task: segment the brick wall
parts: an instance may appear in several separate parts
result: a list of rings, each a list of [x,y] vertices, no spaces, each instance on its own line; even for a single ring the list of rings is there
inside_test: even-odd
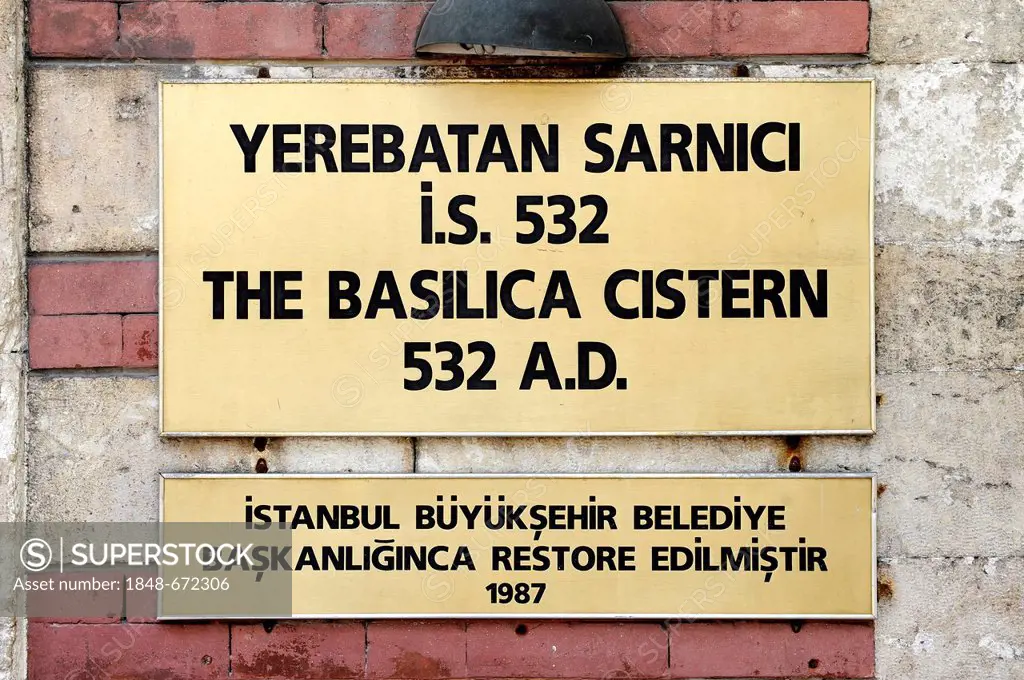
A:
[[[664,626],[657,623],[580,623],[553,621],[514,623],[490,621],[432,622],[326,622],[150,624],[135,623],[79,624],[32,623],[29,633],[30,678],[65,678],[69,669],[82,668],[92,677],[185,679],[349,679],[542,678],[549,679],[580,678],[602,680],[610,678],[865,677],[873,676],[873,633],[871,625],[808,624],[802,628],[766,623],[707,623]]]
[[[412,59],[415,36],[430,2],[216,2],[168,1],[115,3],[77,0],[30,0],[30,48],[33,56],[130,59]],[[770,2],[722,2],[718,0],[663,0],[644,2],[613,0],[610,4],[623,27],[632,57],[710,57],[714,56],[859,54],[867,51],[868,3],[862,0],[774,0]]]
[[[103,261],[76,263],[36,263],[30,266],[28,276],[30,294],[29,315],[30,367],[34,369],[56,368],[133,367],[157,367],[157,261],[150,260]]]

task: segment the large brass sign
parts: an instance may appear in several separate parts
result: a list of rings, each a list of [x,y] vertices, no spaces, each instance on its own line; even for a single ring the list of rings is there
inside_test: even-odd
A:
[[[865,433],[874,428],[872,260],[872,84],[868,82],[775,82],[745,81],[426,82],[283,82],[162,84],[162,264],[161,359],[162,431],[166,434],[490,434]]]
[[[610,476],[375,476],[167,475],[162,481],[162,517],[165,540],[198,542],[224,547],[225,567],[164,568],[162,617],[490,617],[871,618],[875,612],[874,479],[868,476]],[[234,559],[243,553],[251,562]]]

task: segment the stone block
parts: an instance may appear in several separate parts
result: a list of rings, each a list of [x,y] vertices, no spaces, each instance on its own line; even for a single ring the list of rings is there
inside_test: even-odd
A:
[[[876,85],[875,229],[877,243],[952,242],[965,249],[983,243],[1018,243],[1024,240],[1024,139],[1018,122],[1024,117],[1024,67],[1020,64],[932,64],[902,65],[883,64],[842,67],[781,65],[752,67],[752,75],[774,78],[874,78]],[[814,167],[807,167],[803,179],[810,182]]]
[[[1024,664],[1024,628],[1021,624],[1021,604],[1024,597],[1024,559],[1019,556],[1007,559],[973,558],[899,559],[883,566],[882,573],[889,585],[887,597],[880,601],[876,633],[876,677],[880,680],[900,680],[908,678],[985,678],[989,680],[1019,680]]]
[[[265,459],[269,472],[411,472],[411,445],[408,439],[298,439],[255,443],[265,448],[261,452],[250,439],[166,439],[158,437],[158,396],[156,379],[145,377],[37,377],[30,378],[28,394],[28,518],[32,521],[67,521],[144,522],[158,519],[159,479],[160,472],[254,472],[259,459]]]
[[[159,214],[158,167],[158,81],[257,78],[261,67],[256,65],[178,64],[139,66],[124,64],[61,65],[49,63],[32,66],[29,99],[31,113],[29,166],[33,180],[30,187],[30,250],[37,252],[91,252],[102,251],[153,252],[157,250]],[[311,70],[303,66],[263,66],[273,78],[309,77]]]
[[[880,245],[876,252],[876,325],[877,369],[879,373],[944,370],[1014,370],[1024,366],[1024,346],[1019,340],[1024,323],[1024,268],[1023,249],[1013,246],[989,246],[982,248],[967,248],[948,244],[926,245]]]
[[[1024,7],[1014,0],[983,0],[976,2],[929,0],[918,2],[911,0],[874,0],[871,4],[871,40],[870,53],[873,60],[882,62],[920,64],[942,62],[1018,62],[1024,54],[1020,39],[1024,26]]]

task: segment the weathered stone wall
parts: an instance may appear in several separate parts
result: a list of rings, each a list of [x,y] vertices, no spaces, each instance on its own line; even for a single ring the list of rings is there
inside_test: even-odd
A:
[[[0,0],[0,522],[23,521],[25,510],[25,454],[23,436],[23,423],[27,342],[26,325],[25,258],[27,243],[26,219],[25,148],[26,129],[24,75],[24,21],[22,0]],[[25,620],[0,618],[0,678],[19,678],[25,675]],[[4,601],[11,595],[3,594]]]
[[[133,307],[107,303],[143,285],[136,274],[82,275],[101,306],[88,308],[67,289],[38,287],[33,295],[33,332],[27,406],[28,512],[30,519],[150,520],[156,517],[158,471],[253,471],[261,458],[271,471],[484,472],[872,471],[878,474],[879,613],[874,629],[875,677],[889,679],[1024,678],[1024,299],[1024,67],[1024,10],[1015,0],[988,0],[980,4],[875,0],[871,7],[871,49],[800,47],[808,39],[790,26],[788,44],[771,22],[759,24],[759,44],[716,33],[704,19],[665,18],[649,3],[618,3],[619,18],[644,13],[648,33],[630,38],[635,54],[670,58],[602,71],[607,75],[662,77],[729,77],[741,60],[752,78],[868,77],[876,79],[876,264],[878,432],[874,437],[747,438],[381,439],[275,439],[257,448],[250,440],[162,440],[157,436],[155,362],[124,360],[126,346],[151,352],[153,340],[133,338],[127,329],[155,312],[155,300]],[[204,35],[195,38],[191,53],[170,52],[159,41],[175,39],[205,10],[131,4],[121,20],[133,23],[171,11],[180,15],[168,33],[129,41],[137,24],[114,25],[107,3],[33,2],[40,17],[89,15],[94,31],[73,43],[49,32],[43,18],[32,32],[38,55],[108,59],[69,63],[40,57],[30,65],[29,188],[30,258],[42,281],[60,264],[153,266],[158,224],[156,83],[161,79],[256,78],[261,64],[125,64],[124,56],[187,58],[325,56],[311,54],[269,54],[247,43],[228,55]],[[498,640],[514,662],[505,674],[548,678],[554,661],[524,645],[545,640],[575,651],[579,678],[658,674],[629,666],[639,646],[661,635],[666,649],[683,635],[598,624],[588,627],[554,626],[519,637],[499,627],[453,625],[402,628],[333,624],[316,628],[283,627],[265,640],[260,629],[212,625],[180,644],[193,651],[236,636],[235,675],[261,675],[259,644],[291,661],[316,655],[309,677],[328,666],[313,638],[334,643],[355,677],[395,677],[409,648],[435,662],[421,677],[498,672],[474,654]],[[418,77],[537,74],[526,67],[477,69],[363,61],[380,56],[407,60],[415,23],[389,15],[423,8],[390,6],[378,12],[339,4],[329,14],[363,13],[317,48],[303,31],[288,33],[287,48],[361,59],[346,63],[270,63],[265,77]],[[865,666],[845,658],[825,658],[810,671],[804,657],[837,644],[827,631],[788,656],[741,667],[763,675],[862,674]],[[794,645],[769,626],[712,633],[707,654],[724,658],[758,639],[768,647]],[[213,673],[216,667],[182,666],[147,650],[141,661],[117,672]],[[76,663],[72,641],[86,632],[45,629],[35,635],[41,656],[66,644],[62,664]],[[1,305],[17,328],[24,309],[18,289]],[[466,652],[460,666],[430,643],[439,639]],[[7,332],[4,355],[20,358],[21,334]],[[543,70],[544,75],[587,75],[601,69],[557,67]],[[4,123],[1,152],[17,149],[17,132]],[[850,32],[831,22],[837,45],[856,44]],[[726,63],[681,63],[679,59],[714,55]],[[710,675],[735,667],[707,664],[693,668]],[[21,384],[18,364],[7,371],[11,385]],[[685,672],[665,657],[665,675]],[[38,678],[61,667],[39,663]],[[382,671],[366,660],[383,653]],[[0,244],[8,220],[0,207]],[[17,415],[9,426],[17,452]],[[165,645],[194,634],[181,629]],[[285,2],[279,12],[307,11]],[[15,235],[11,262],[21,261]]]

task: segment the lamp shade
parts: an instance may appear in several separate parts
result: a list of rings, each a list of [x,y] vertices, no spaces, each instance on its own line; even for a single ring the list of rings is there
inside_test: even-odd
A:
[[[437,0],[427,14],[416,39],[416,52],[423,54],[491,55],[504,56],[553,56],[596,59],[621,59],[627,55],[622,30],[605,0]]]

